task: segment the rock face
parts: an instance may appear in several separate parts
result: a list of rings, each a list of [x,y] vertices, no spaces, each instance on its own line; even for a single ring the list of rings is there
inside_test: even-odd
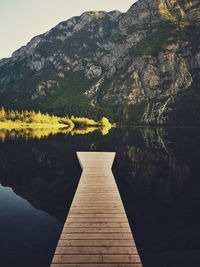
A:
[[[131,123],[150,124],[200,125],[200,115],[194,115],[200,112],[200,92],[198,88],[198,83],[200,75],[200,6],[198,0],[139,0],[126,13],[97,11],[84,13],[79,17],[74,17],[59,24],[48,32],[32,39],[27,45],[14,52],[11,58],[0,60],[0,89],[1,105],[14,108],[39,108],[46,111],[50,110],[58,113],[67,112],[77,112],[85,114],[92,112],[97,116],[107,113],[116,121],[127,121]]]

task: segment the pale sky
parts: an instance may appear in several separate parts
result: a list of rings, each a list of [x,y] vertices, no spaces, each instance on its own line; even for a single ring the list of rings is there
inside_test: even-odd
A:
[[[84,0],[16,0],[0,0],[0,35],[1,39],[0,44],[0,58],[9,57],[11,56],[12,52],[29,42],[34,36],[44,33],[61,22],[73,16],[77,16],[88,10],[102,10],[109,11],[118,9],[123,12],[127,11],[129,8],[136,0]]]

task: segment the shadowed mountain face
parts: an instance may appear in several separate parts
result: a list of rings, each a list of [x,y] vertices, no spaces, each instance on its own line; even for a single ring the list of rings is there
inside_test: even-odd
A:
[[[91,114],[95,117],[99,117],[103,114],[111,117],[116,121],[123,121],[134,123],[185,125],[200,125],[199,65],[200,61],[199,41],[200,9],[199,0],[138,0],[126,13],[97,11],[84,13],[78,17],[74,17],[61,23],[46,33],[33,38],[27,45],[14,52],[11,58],[0,60],[0,88],[1,106],[23,109],[27,108],[38,109],[51,112],[85,115]]]

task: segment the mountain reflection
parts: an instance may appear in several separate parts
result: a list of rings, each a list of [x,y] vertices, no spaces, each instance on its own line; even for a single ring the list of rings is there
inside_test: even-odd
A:
[[[48,213],[59,221],[64,222],[80,177],[80,168],[76,158],[76,154],[72,150],[71,145],[73,142],[65,144],[61,142],[53,140],[43,139],[42,140],[32,139],[28,141],[21,139],[16,139],[12,141],[6,140],[3,144],[0,143],[0,184],[7,187],[11,187],[14,192],[31,203],[35,208],[40,209]]]
[[[200,207],[200,181],[199,177],[200,169],[200,129],[152,128],[136,128],[114,128],[107,136],[102,136],[98,130],[88,135],[79,135],[79,130],[70,135],[51,135],[40,140],[30,138],[27,142],[27,135],[16,138],[5,139],[4,143],[0,143],[0,183],[5,186],[11,187],[15,193],[26,199],[35,207],[47,212],[58,220],[64,222],[79,180],[81,171],[76,156],[75,151],[116,151],[117,154],[113,170],[138,247],[145,266],[162,266],[162,253],[167,253],[167,259],[166,266],[175,266],[170,261],[177,259],[177,266],[185,266],[187,252],[200,251],[200,218],[198,214]],[[175,255],[185,249],[180,258]],[[200,261],[193,253],[193,260]],[[170,254],[170,250],[174,252]]]
[[[200,266],[195,264],[200,262],[199,252],[200,250],[200,218],[199,214],[200,204],[200,153],[199,149],[200,145],[200,129],[185,129],[143,128],[124,131],[122,139],[124,145],[119,148],[117,159],[114,168],[114,172],[121,194],[137,244],[143,260],[144,266],[162,266],[164,256],[165,260],[165,266]]]
[[[191,141],[190,137],[192,129],[173,129],[151,128],[142,128],[135,131],[128,131],[123,137],[123,145],[118,152],[117,165],[117,174],[122,172],[127,174],[123,179],[131,180],[134,192],[138,195],[141,190],[143,196],[151,196],[154,192],[154,197],[158,197],[162,196],[166,201],[170,201],[188,187],[190,179],[195,178],[195,173],[198,174],[199,164],[199,149],[198,144],[200,144],[200,138],[194,134]]]

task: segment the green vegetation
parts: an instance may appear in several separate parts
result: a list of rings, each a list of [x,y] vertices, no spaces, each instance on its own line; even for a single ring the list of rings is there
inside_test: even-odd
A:
[[[156,56],[159,52],[166,48],[166,47],[170,42],[169,37],[170,39],[173,35],[176,29],[176,25],[172,23],[168,22],[166,22],[159,26],[159,28],[153,32],[148,34],[143,40],[138,43],[138,45],[133,47],[129,50],[132,55],[134,55],[134,54],[142,56],[143,55],[152,55]]]
[[[4,111],[6,110],[2,107],[0,110],[0,128],[7,128],[11,129],[18,128],[16,129],[23,128],[64,128],[62,127],[73,129],[74,125],[72,121],[67,117],[63,117],[63,118],[53,115],[49,115],[48,113],[44,114],[42,114],[39,110],[38,112],[32,111],[22,111],[20,112],[16,110],[12,110]]]
[[[148,102],[150,106],[153,100],[149,100],[133,105],[128,105],[146,98],[142,96],[138,96],[140,85],[136,85],[137,81],[145,86],[146,75],[143,75],[142,64],[138,66],[138,70],[133,70],[135,56],[140,56],[143,63],[153,65],[152,72],[154,71],[154,62],[157,69],[156,74],[162,79],[158,79],[158,85],[150,89],[154,94],[147,94],[150,98],[157,93],[159,97],[161,92],[167,95],[168,88],[175,79],[171,72],[163,74],[161,69],[163,62],[158,55],[161,51],[165,53],[171,52],[175,53],[174,57],[187,58],[191,54],[197,53],[199,44],[200,28],[192,25],[193,16],[187,8],[191,4],[189,0],[174,1],[159,0],[157,2],[162,19],[158,18],[158,22],[148,23],[149,20],[144,19],[136,25],[127,19],[126,31],[119,31],[119,19],[112,19],[110,14],[92,11],[87,13],[91,17],[85,25],[78,30],[73,30],[74,24],[66,21],[55,27],[47,34],[41,35],[42,40],[37,46],[33,58],[21,57],[2,67],[0,75],[1,85],[1,103],[6,109],[13,108],[23,113],[27,108],[36,114],[26,114],[22,120],[18,114],[15,120],[15,124],[24,125],[34,124],[51,125],[76,125],[73,127],[98,126],[102,116],[107,117],[112,121],[140,123]],[[102,58],[103,64],[96,59],[112,52],[107,44],[112,41],[117,44],[125,42],[127,38],[137,36],[138,32],[143,39],[128,51],[129,55],[124,54],[122,59],[116,59],[115,72],[110,78],[106,73],[114,70],[109,68],[109,55],[106,61]],[[101,65],[102,75],[96,79],[86,77],[86,71],[92,64]],[[93,94],[90,98],[84,93],[90,90],[102,76],[103,81],[98,90],[93,90]],[[40,61],[44,66],[40,69],[32,63],[36,63]],[[60,119],[65,114],[69,114],[68,122]],[[7,118],[7,124],[14,124],[14,118]],[[49,118],[44,116],[45,111],[49,114],[54,114],[54,118]],[[79,25],[82,18],[77,17],[73,20]],[[184,10],[192,22],[189,26]],[[132,71],[137,71],[138,78],[132,75]],[[188,95],[188,99],[192,100],[194,96]],[[149,55],[157,57],[152,59]],[[32,70],[34,65],[37,70]],[[139,90],[136,94],[133,90]],[[41,113],[36,112],[39,108]],[[190,74],[194,76],[191,69]],[[188,101],[185,97],[184,103]],[[87,119],[91,117],[95,120]]]
[[[200,35],[200,29],[197,27],[193,25],[187,25],[187,26],[183,28],[176,24],[169,21],[165,22],[158,27],[155,31],[148,34],[143,40],[139,42],[137,46],[132,47],[129,51],[131,55],[137,55],[141,56],[146,55],[150,55],[157,56],[159,52],[166,49],[168,45],[180,41],[186,41],[190,43],[194,48],[198,47]]]
[[[59,39],[56,39],[57,36],[62,35],[62,32],[55,28],[52,32],[51,37],[54,37],[53,41],[51,40],[46,40],[45,42],[41,43],[37,49],[37,52],[46,58],[50,55],[52,55],[58,51],[63,52],[63,53],[68,55],[71,59],[73,58],[74,60],[75,56],[75,55],[79,55],[84,56],[88,53],[90,53],[95,50],[96,50],[97,46],[90,37],[91,36],[91,32],[85,28],[81,29],[65,40],[63,41]],[[83,47],[83,44],[87,45]]]
[[[101,17],[101,13],[97,11],[91,11],[87,13],[90,14],[88,15],[95,19],[97,20]]]
[[[177,21],[176,17],[172,15],[168,8],[166,3],[165,0],[160,0],[159,5],[159,11],[163,18],[165,18],[165,19],[170,21],[175,22]]]
[[[165,0],[160,0],[159,5],[159,11],[162,17],[167,20],[172,22],[175,23],[181,27],[184,27],[189,25],[190,24],[186,19],[186,15],[183,9],[176,0],[171,0],[171,4],[175,4],[177,10],[178,8],[180,16],[178,19],[174,13],[173,15],[173,9],[170,11]],[[186,0],[185,3],[190,4],[191,2]]]
[[[98,122],[95,121],[87,118],[81,117],[83,118],[71,116],[71,118],[70,118],[74,124],[79,126],[84,125],[84,126],[88,125],[93,126],[98,125]]]
[[[28,109],[35,110],[35,111],[39,110],[43,113],[48,112],[49,114],[53,113],[59,116],[63,116],[63,114],[67,114],[70,116],[76,116],[91,117],[98,121],[102,116],[109,117],[110,120],[113,121],[113,117],[112,113],[109,108],[106,108],[98,106],[92,106],[90,98],[84,95],[84,92],[96,82],[95,78],[90,80],[86,78],[82,72],[78,72],[66,71],[65,69],[61,69],[60,72],[64,73],[65,77],[64,79],[60,78],[55,71],[52,66],[49,65],[44,67],[44,69],[40,71],[40,76],[39,81],[37,75],[30,76],[20,85],[20,89],[17,93],[17,102],[16,99],[16,89],[6,90],[1,96],[1,104],[7,109],[25,110]],[[38,85],[39,84],[48,80],[52,80],[59,83],[59,87],[53,87],[49,88],[45,87],[44,91],[46,95],[40,96],[34,100],[30,99],[34,91],[35,92]]]
[[[5,129],[11,131],[14,129],[16,130],[27,129],[30,136],[36,136],[41,138],[50,134],[63,133],[80,134],[85,134],[91,132],[95,130],[100,130],[103,134],[107,134],[112,127],[112,125],[107,118],[103,117],[100,121],[97,122],[91,119],[86,118],[82,117],[77,117],[71,116],[71,118],[67,117],[61,117],[53,115],[49,115],[48,113],[42,114],[39,110],[38,112],[32,111],[22,111],[20,112],[16,110],[10,110],[6,111],[3,107],[0,110],[0,129]]]

